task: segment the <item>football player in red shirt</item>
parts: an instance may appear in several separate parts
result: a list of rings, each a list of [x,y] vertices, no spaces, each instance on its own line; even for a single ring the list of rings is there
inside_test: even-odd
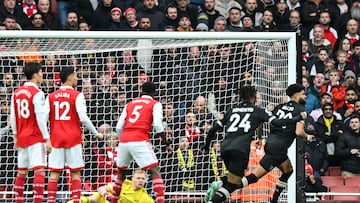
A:
[[[164,185],[158,166],[158,161],[149,141],[151,128],[153,125],[156,131],[156,132],[160,134],[162,140],[166,145],[169,151],[170,149],[170,143],[166,142],[166,139],[162,122],[163,118],[163,111],[162,104],[153,98],[156,91],[155,85],[151,82],[145,82],[142,86],[142,90],[141,97],[133,99],[133,100],[127,103],[123,110],[116,127],[116,130],[119,136],[118,155],[117,162],[116,162],[118,169],[118,177],[115,183],[113,192],[112,203],[116,203],[119,198],[121,191],[122,184],[126,177],[124,172],[132,160],[134,159],[137,164],[143,170],[149,170],[151,174],[152,178],[153,189],[156,195],[156,203],[164,203]]]
[[[66,163],[71,172],[71,183],[70,187],[71,193],[71,197],[74,203],[79,203],[82,186],[80,176],[80,172],[84,167],[84,161],[82,155],[82,135],[81,122],[95,135],[102,140],[103,135],[97,131],[87,115],[84,95],[80,92],[74,89],[77,84],[78,78],[76,73],[72,67],[64,67],[60,73],[60,77],[63,84],[59,89],[48,95],[45,103],[45,107],[50,123],[50,137],[53,148],[52,152],[49,155],[49,163],[48,167],[51,172],[48,184],[48,203],[54,203],[56,198],[56,194],[58,186],[58,181],[60,174],[64,168]]]
[[[46,113],[44,110],[45,97],[43,92],[38,87],[43,81],[42,66],[38,63],[28,62],[25,66],[24,71],[27,81],[21,86],[14,91],[11,101],[11,108],[10,119],[11,125],[14,135],[14,143],[18,152],[18,173],[14,185],[15,199],[16,203],[21,203],[24,199],[24,186],[26,177],[29,169],[33,169],[34,173],[33,189],[34,193],[33,197],[35,203],[41,203],[43,199],[45,176],[46,161],[47,153],[50,153],[52,148],[47,127]]]

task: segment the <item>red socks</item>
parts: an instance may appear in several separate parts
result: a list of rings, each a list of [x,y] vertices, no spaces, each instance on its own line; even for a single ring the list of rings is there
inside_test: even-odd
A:
[[[22,174],[18,173],[16,178],[15,181],[14,185],[15,199],[16,203],[21,203],[23,202],[24,194],[24,187],[26,176],[26,174]]]
[[[44,188],[45,176],[45,172],[43,171],[38,171],[40,172],[35,172],[33,184],[33,188],[34,196],[33,194],[34,202],[35,203],[42,203],[43,201]]]
[[[58,181],[55,179],[50,179],[48,183],[48,188],[47,186],[48,192],[48,203],[55,203],[57,190],[58,190]]]
[[[80,198],[81,194],[82,184],[80,179],[73,179],[71,182],[71,197],[74,203],[80,203]]]
[[[156,202],[159,203],[164,203],[165,196],[164,195],[164,186],[162,178],[160,176],[158,177],[154,177],[152,180],[153,185],[153,189],[156,195]]]
[[[111,203],[117,203],[118,200],[120,196],[122,185],[125,179],[122,179],[118,178],[115,183],[113,187],[113,191]]]

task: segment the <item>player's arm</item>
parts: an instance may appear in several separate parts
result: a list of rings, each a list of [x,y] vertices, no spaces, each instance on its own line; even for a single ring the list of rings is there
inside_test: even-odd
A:
[[[314,135],[310,135],[306,133],[304,128],[305,126],[305,122],[303,121],[301,121],[296,123],[296,129],[295,131],[296,135],[301,137],[306,140],[311,142],[312,141],[316,138],[315,137]]]
[[[220,119],[222,120],[217,120],[214,125],[209,131],[207,135],[205,144],[202,148],[202,149],[207,150],[209,150],[212,139],[213,141],[216,137],[216,132],[222,129],[223,129],[224,125],[222,124],[224,123],[223,120],[224,118]]]
[[[171,143],[170,141],[167,141],[165,132],[164,131],[164,127],[162,121],[163,123],[163,107],[161,103],[159,102],[157,102],[153,107],[153,113],[152,111],[153,118],[153,122],[152,124],[155,129],[156,132],[159,137],[161,137],[161,141],[167,146],[165,147],[169,147]]]
[[[127,115],[127,105],[125,105],[117,123],[116,128],[116,132],[119,137],[120,137],[123,130],[125,124],[125,120]]]
[[[16,138],[17,132],[16,120],[15,111],[14,101],[13,101],[14,99],[12,95],[11,99],[10,108],[10,123],[11,127],[14,137],[15,138]]]
[[[44,139],[47,140],[50,138],[49,133],[47,128],[48,114],[46,108],[44,108],[46,104],[45,101],[45,97],[43,92],[41,91],[34,96],[33,101],[34,109],[38,126],[41,132]]]
[[[93,133],[91,134],[95,135],[100,138],[101,136],[98,132],[93,124],[87,114],[86,102],[83,93],[79,93],[76,99],[75,106],[76,104],[76,110],[77,112],[81,123],[85,125],[87,129],[88,129]]]

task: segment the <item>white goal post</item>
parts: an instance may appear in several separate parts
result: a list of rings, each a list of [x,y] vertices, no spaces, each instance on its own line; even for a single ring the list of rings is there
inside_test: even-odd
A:
[[[246,81],[244,73],[249,71],[253,76],[251,83],[255,85],[260,94],[262,106],[274,105],[284,100],[284,93],[287,86],[296,82],[296,63],[297,59],[296,42],[296,33],[288,32],[173,32],[121,32],[109,31],[103,32],[93,31],[87,32],[75,31],[1,31],[0,36],[0,80],[10,71],[14,81],[2,94],[1,101],[8,99],[11,91],[24,80],[14,67],[22,66],[28,60],[38,60],[44,64],[46,75],[44,87],[49,93],[59,85],[58,73],[62,66],[73,65],[81,73],[83,67],[89,64],[88,76],[92,82],[90,75],[96,75],[94,80],[107,76],[108,78],[102,78],[102,82],[94,81],[91,87],[91,91],[104,91],[104,95],[108,93],[111,97],[107,98],[91,97],[89,102],[94,102],[94,110],[89,112],[94,114],[92,120],[98,128],[108,121],[111,127],[123,107],[118,103],[111,103],[112,90],[117,91],[114,97],[120,100],[120,94],[125,93],[126,100],[138,95],[137,83],[142,79],[147,80],[154,80],[158,86],[162,87],[158,94],[170,94],[165,98],[158,96],[164,104],[173,103],[174,111],[182,118],[176,118],[178,127],[186,123],[186,113],[192,108],[198,96],[204,95],[207,102],[214,97],[215,82],[225,78],[227,85],[231,85],[231,95],[218,95],[221,101],[213,103],[213,112],[207,105],[208,110],[216,120],[216,114],[221,112],[217,107],[217,103],[226,107],[222,102],[228,101],[233,104],[236,100],[235,90]],[[294,174],[289,179],[284,202],[296,203],[296,150],[295,141],[289,150],[289,156],[293,165]],[[216,57],[213,62],[218,69],[209,75],[210,69],[205,69],[199,74],[191,69],[194,59],[190,56],[198,53],[201,67],[208,67],[209,49],[213,44],[217,50]],[[132,58],[131,64],[136,62],[137,71],[125,76],[120,77],[128,79],[128,86],[124,83],[116,87],[120,79],[118,67],[127,67],[122,64],[127,56],[123,55],[128,49]],[[203,190],[174,191],[167,191],[166,195],[187,194],[204,194]],[[230,59],[233,63],[225,67],[222,57],[226,52],[222,52],[226,46],[230,47]],[[165,183],[174,184],[177,177],[163,174]],[[48,57],[54,57],[58,60],[56,66],[46,64]],[[10,161],[5,157],[1,157],[2,163],[0,174],[7,174],[3,161]],[[274,69],[275,78],[265,79],[270,69]],[[105,91],[106,79],[110,80],[109,89]],[[111,65],[115,65],[115,69],[107,70]],[[108,110],[107,107],[112,105],[117,106]],[[194,51],[190,47],[196,47],[199,49]],[[205,134],[202,127],[199,133]],[[128,74],[122,69],[121,74]],[[157,155],[165,156],[160,151]],[[162,150],[154,144],[158,151]],[[83,84],[88,78],[83,78]],[[3,87],[7,88],[4,81]],[[269,131],[267,126],[264,131]],[[2,151],[2,156],[7,153]],[[110,82],[116,80],[115,84]],[[176,148],[177,143],[173,143]],[[174,53],[170,51],[175,49]]]

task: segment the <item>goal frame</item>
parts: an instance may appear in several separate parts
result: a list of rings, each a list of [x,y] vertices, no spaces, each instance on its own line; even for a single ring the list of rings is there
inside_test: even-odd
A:
[[[0,33],[0,38],[16,38],[20,39],[25,38],[47,38],[68,39],[72,38],[81,39],[122,39],[127,40],[134,39],[162,39],[167,40],[176,39],[191,40],[195,39],[206,40],[255,40],[286,40],[288,49],[288,77],[287,75],[288,84],[296,83],[296,59],[297,55],[296,42],[296,32],[223,32],[221,33],[215,32],[144,32],[126,31],[128,32],[110,31],[91,31],[87,32],[79,31],[5,31]],[[296,167],[293,167],[294,172],[288,181],[288,186],[287,190],[289,203],[296,203]],[[288,154],[293,165],[296,166],[296,139],[289,149]]]

